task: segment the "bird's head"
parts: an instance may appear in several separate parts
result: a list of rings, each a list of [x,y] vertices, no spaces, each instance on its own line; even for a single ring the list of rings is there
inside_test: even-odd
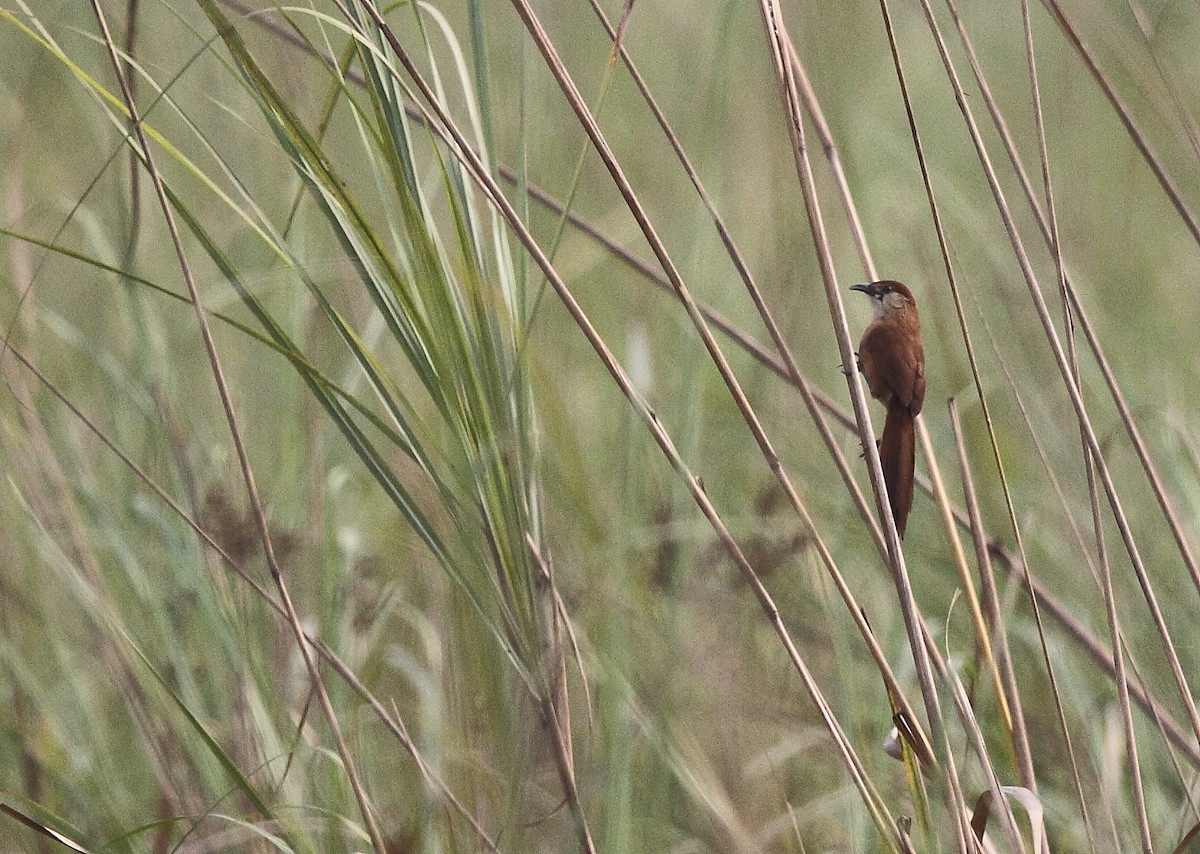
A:
[[[862,292],[871,298],[875,318],[902,312],[911,307],[915,309],[915,300],[909,288],[900,282],[892,280],[882,280],[876,282],[852,285],[850,289]]]

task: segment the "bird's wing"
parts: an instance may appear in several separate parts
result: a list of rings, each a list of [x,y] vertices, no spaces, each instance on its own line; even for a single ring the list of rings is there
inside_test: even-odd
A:
[[[912,344],[913,338],[905,329],[894,324],[879,323],[869,330],[860,344],[860,358],[872,367],[878,382],[871,389],[874,396],[881,399],[889,397],[906,408],[915,416],[920,410],[925,392],[925,380],[923,354],[919,340],[914,348]],[[885,394],[878,393],[887,390]]]

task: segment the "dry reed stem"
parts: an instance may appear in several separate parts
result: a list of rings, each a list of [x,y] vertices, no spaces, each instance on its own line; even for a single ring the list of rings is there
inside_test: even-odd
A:
[[[930,482],[951,553],[951,559],[959,573],[961,588],[965,593],[979,650],[996,689],[1002,718],[1011,737],[1013,717],[992,645],[991,634],[988,630],[974,581],[971,577],[961,539],[951,511],[950,499],[938,467],[934,466],[930,471]],[[926,459],[934,459],[935,453],[929,434],[927,430],[920,432],[923,453]]]
[[[1089,452],[1085,451],[1085,462],[1089,491],[1090,505],[1094,521],[1100,571],[1101,589],[1104,601],[1114,669],[1117,677],[1118,702],[1123,728],[1136,812],[1143,850],[1151,851],[1152,843],[1136,736],[1130,703],[1128,683],[1125,667],[1125,646],[1116,605],[1111,568],[1105,541],[1099,494],[1095,481],[1094,468]]]
[[[1006,122],[998,107],[953,0],[946,0],[984,101],[1047,245],[1051,249],[1060,270],[1060,282],[1070,303],[1071,316],[1080,323],[1128,434],[1174,537],[1194,583],[1200,590],[1200,578],[1195,560],[1176,514],[1122,393],[1096,333],[1062,264],[1061,253],[1056,251],[1057,243],[1050,219],[1043,213]],[[1175,725],[1169,732],[1169,740],[1187,753],[1194,764],[1197,760],[1197,751],[1189,745],[1185,746],[1183,732]],[[1146,713],[1156,720],[1161,720],[1161,710],[1147,693],[1135,693],[1135,698]],[[1127,694],[1131,688],[1128,677],[1117,671],[1111,658],[1103,668],[1117,683],[1119,692]],[[1088,636],[1086,647],[1094,659],[1098,644]],[[1089,489],[1095,489],[1088,450]],[[1055,607],[1050,611],[1060,623],[1070,628],[1070,623],[1063,623],[1062,614],[1055,614]],[[1038,597],[1044,606],[1054,602]]]
[[[1143,851],[1151,851],[1152,843],[1124,664],[1124,644],[1117,612],[1094,463],[1090,452],[1081,434],[1081,443],[1100,572],[1099,583],[1104,601],[1118,689],[1118,702],[1123,726],[1136,812]],[[1044,118],[1038,81],[1031,19],[1028,0],[1022,0],[1021,5],[1027,60],[1030,71],[1031,91],[1045,196],[1046,213],[1043,226],[1048,247],[1054,259],[1063,316],[1063,323],[1074,380],[1079,385],[1081,378],[1065,262],[1062,254]],[[1095,841],[1077,769],[1074,782],[1080,793],[1080,805],[1089,842],[1094,852]],[[965,39],[965,29],[956,15],[956,24]],[[1065,511],[1068,504],[1054,480]],[[1034,208],[1036,198],[1028,191],[1027,199]],[[1191,562],[1186,543],[1181,542],[1186,558]],[[1031,430],[1041,455],[1045,457],[1035,433]],[[1164,493],[1158,492],[1160,503],[1166,500]],[[1170,515],[1169,504],[1163,507]],[[1174,764],[1174,754],[1168,751]]]
[[[1088,839],[1092,841],[1091,825],[1075,752],[1052,660],[1046,640],[1044,625],[1036,599],[1031,597],[1034,619],[1061,732],[1067,749],[1078,806],[1087,831]],[[973,120],[931,8],[926,0],[922,0],[921,4],[944,66],[955,92],[955,96],[970,131],[999,207],[1004,207],[1004,201],[986,158]],[[973,355],[970,362],[977,389],[984,412],[996,465],[1009,515],[1022,559],[1023,569],[1028,576],[1029,570],[1022,534],[1015,515],[1015,510],[1002,463],[986,400]],[[957,288],[953,283],[951,264],[939,223],[939,240],[954,294],[956,306],[965,343],[970,348],[970,341]],[[1036,73],[1030,52],[1031,79],[1034,92],[1034,102],[1040,117],[1040,97],[1038,93]],[[1006,228],[1014,244],[1020,244],[1006,208],[1002,213]],[[1023,265],[1031,290],[1036,290],[1032,280],[1032,272],[1025,261]],[[933,204],[933,191],[926,170],[922,167],[928,193]],[[1050,189],[1047,159],[1042,160],[1048,194]],[[1068,382],[1072,381],[1070,372],[1065,366],[1061,368]],[[1078,410],[1081,421],[1087,421],[1081,405]],[[1026,27],[1026,33],[1032,50],[1030,30]],[[1040,136],[1043,145],[1045,136]]]
[[[1054,19],[1068,42],[1080,57],[1112,106],[1135,145],[1152,171],[1164,192],[1195,240],[1200,244],[1200,223],[1184,201],[1180,192],[1161,161],[1153,151],[1129,109],[1116,91],[1115,87],[1105,74],[1082,38],[1070,23],[1056,0],[1042,0],[1043,4]]]
[[[925,188],[934,225],[945,263],[948,280],[952,291],[957,295],[956,285],[937,206],[931,185],[919,133],[917,127],[887,0],[880,0],[880,9],[887,36],[889,48],[906,117]],[[977,744],[977,755],[987,773],[989,789],[1001,805],[1001,821],[1007,835],[1021,845],[1015,819],[1007,802],[1002,796],[999,787],[998,778],[986,748],[979,752]],[[975,728],[977,723],[969,707],[956,702],[956,707],[961,709],[963,728],[969,732]],[[962,829],[963,838],[969,842],[973,839],[973,834],[963,825],[961,811],[955,811],[955,817]],[[948,503],[943,492],[942,504],[944,509]],[[928,438],[923,436],[923,442],[928,443]],[[935,473],[935,485],[939,478]],[[990,661],[991,667],[995,668],[994,662]]]
[[[1196,589],[1200,594],[1200,567],[1176,510],[1169,498],[1161,476],[1151,457],[1114,374],[1103,348],[1065,268],[1060,276],[1060,285],[1065,288],[1073,316],[1082,327],[1090,349],[1102,374],[1151,487],[1167,522]],[[1051,221],[1042,208],[1021,159],[1014,139],[992,93],[973,46],[959,15],[955,0],[946,0],[981,94],[1008,158],[1048,248],[1060,259],[1062,253],[1056,253],[1057,240],[1051,227]]]
[[[803,116],[794,75],[786,46],[790,41],[778,7],[772,0],[760,0],[760,10],[781,92],[797,174],[803,195],[814,248],[837,341],[855,412],[859,435],[863,445],[884,526],[892,574],[927,715],[932,746],[946,748],[940,705],[927,647],[927,630],[916,603],[901,544],[886,494],[878,451],[874,441],[862,380],[856,369],[847,321],[833,268],[833,262],[804,139]],[[953,764],[946,762],[942,767],[950,790],[960,789]]]
[[[956,399],[951,398],[947,405],[960,471],[967,518],[974,548],[982,595],[982,603],[990,629],[994,633],[997,662],[1001,674],[1003,690],[1008,697],[1009,707],[1013,716],[1010,737],[1016,759],[1022,785],[1036,790],[1036,776],[1020,692],[1017,682],[1006,628],[1000,608],[1000,599],[995,581],[986,532],[979,506],[961,429]]]
[[[1154,51],[1154,42],[1156,35],[1153,31],[1152,23],[1143,7],[1135,0],[1127,0],[1127,4],[1145,40],[1145,46],[1155,69],[1158,79],[1166,90],[1176,118],[1182,125],[1194,155],[1200,160],[1200,127],[1184,104],[1183,97],[1171,79],[1171,73],[1174,69],[1164,68],[1159,58]],[[1165,9],[1158,12],[1160,16]]]
[[[1080,423],[1088,447],[1093,455],[1113,514],[1153,620],[1194,733],[1200,736],[1200,717],[1148,574],[1106,462],[1097,436],[1088,416],[1081,392],[1072,375],[1071,369],[1042,294],[989,155],[931,9],[927,0],[920,1],[975,150],[991,191],[1047,341],[1050,346],[1064,385]]]
[[[939,247],[944,262],[947,281],[961,322],[963,317],[959,292],[947,242],[907,87],[887,1],[881,0],[880,5],[886,29],[889,46],[919,169]],[[1007,706],[1003,699],[1005,694],[976,593],[967,573],[957,537],[953,536],[953,525],[948,525],[949,539],[956,552],[978,638],[986,657],[989,670],[993,676],[1002,705]],[[949,502],[944,489],[940,488],[941,479],[936,467],[931,465],[931,482],[944,514],[950,517]],[[983,400],[982,385],[973,353],[971,342],[964,323],[961,327],[973,377]],[[1005,812],[1007,803],[997,788],[992,794]],[[928,447],[933,447],[924,429],[921,441]],[[1009,709],[1004,708],[1005,716],[1011,726],[1013,719]],[[927,451],[926,456],[932,461],[937,458]],[[1012,820],[1010,812],[1004,819],[1007,824]]]

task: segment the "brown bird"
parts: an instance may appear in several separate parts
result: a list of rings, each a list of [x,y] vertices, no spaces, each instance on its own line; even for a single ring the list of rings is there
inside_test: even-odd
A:
[[[854,285],[850,288],[864,293],[872,299],[874,318],[864,332],[857,352],[859,370],[863,374],[872,396],[886,406],[886,417],[879,445],[879,454],[890,506],[900,538],[904,537],[908,515],[912,505],[915,461],[915,417],[921,410],[925,392],[925,366],[918,311],[914,297],[908,287],[897,281],[883,280],[878,282]]]

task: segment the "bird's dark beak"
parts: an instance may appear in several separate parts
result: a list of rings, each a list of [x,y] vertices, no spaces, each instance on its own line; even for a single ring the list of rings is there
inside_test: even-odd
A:
[[[878,289],[876,285],[872,283],[861,284],[855,284],[850,287],[850,290],[859,291],[873,298],[878,295]]]

